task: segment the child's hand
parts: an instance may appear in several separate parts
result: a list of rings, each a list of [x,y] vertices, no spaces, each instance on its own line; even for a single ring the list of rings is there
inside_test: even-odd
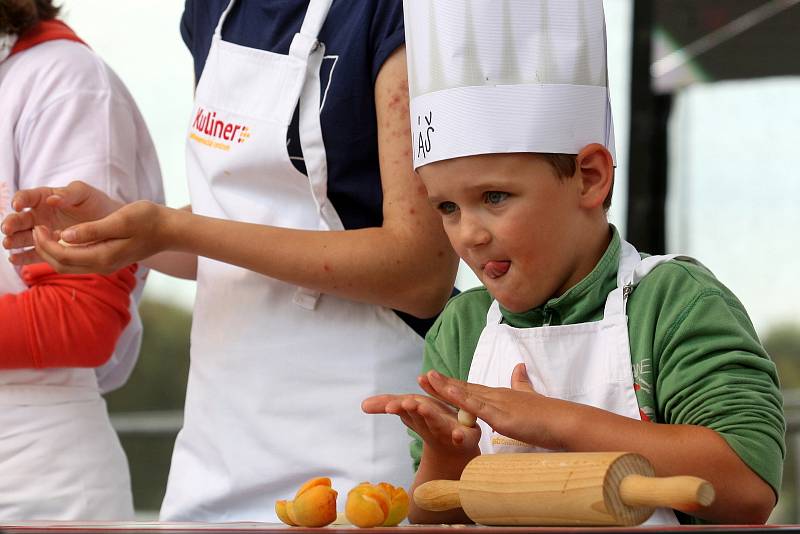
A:
[[[437,399],[416,394],[396,395],[387,394],[375,396],[365,399],[362,403],[362,409],[365,413],[374,414],[386,413],[398,415],[404,424],[419,434],[426,446],[448,454],[462,454],[475,456],[480,436],[480,430],[477,426],[472,428],[463,426],[458,422],[455,411],[445,403]]]
[[[541,395],[535,392],[528,378],[524,363],[520,363],[513,370],[511,382],[512,388],[495,388],[469,383],[444,376],[435,371],[430,371],[420,379],[420,385],[427,392],[476,416],[484,421],[497,432],[505,436],[533,445],[550,449],[563,449],[558,425],[566,420],[569,413],[569,403]]]

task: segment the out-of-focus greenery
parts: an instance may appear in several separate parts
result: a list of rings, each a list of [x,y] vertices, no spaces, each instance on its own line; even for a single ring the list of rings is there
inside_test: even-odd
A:
[[[127,384],[122,388],[107,395],[106,399],[110,412],[129,412],[155,410],[183,410],[189,362],[189,339],[191,324],[191,313],[185,309],[146,299],[140,306],[140,313],[143,324],[143,337],[139,360]]]
[[[168,410],[183,411],[189,362],[189,347],[191,316],[189,311],[159,302],[145,300],[140,307],[144,331],[139,360],[127,384],[105,397],[111,414],[120,413]],[[121,435],[120,439],[127,455],[131,471],[135,508],[139,510],[158,511],[164,495],[174,441],[177,433],[163,434]]]
[[[784,392],[786,415],[789,426],[787,436],[787,455],[784,465],[784,473],[779,504],[770,521],[777,523],[796,523],[800,518],[800,510],[797,503],[798,495],[797,481],[798,465],[798,437],[793,434],[800,429],[792,427],[800,416],[800,323],[785,323],[771,328],[763,338],[763,344],[777,366],[782,388]]]
[[[769,330],[763,341],[765,347],[777,366],[782,388],[786,390],[800,388],[800,324],[784,323]]]

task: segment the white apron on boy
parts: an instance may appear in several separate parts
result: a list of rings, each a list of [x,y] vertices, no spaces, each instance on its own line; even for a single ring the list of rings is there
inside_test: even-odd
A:
[[[0,519],[93,520],[128,520],[134,517],[128,463],[108,416],[106,405],[100,393],[119,387],[127,378],[137,359],[142,330],[137,308],[147,270],[141,267],[137,272],[137,287],[131,296],[131,321],[119,338],[109,362],[100,368],[13,369],[0,372]],[[60,39],[47,41],[8,57],[13,40],[0,37],[0,115],[8,119],[7,127],[0,127],[0,147],[16,146],[15,135],[29,135],[20,118],[23,108],[31,115],[40,112],[33,107],[49,103],[50,87],[67,89],[60,70],[49,68],[53,63],[88,70],[105,80],[108,86],[81,93],[88,103],[92,96],[129,99],[130,109],[119,105],[119,120],[131,125],[129,138],[121,138],[123,131],[115,131],[116,149],[123,147],[126,155],[135,151],[136,180],[117,184],[109,183],[105,161],[89,162],[70,153],[71,147],[83,151],[82,144],[76,142],[59,145],[56,160],[59,172],[49,172],[53,161],[40,145],[40,158],[28,161],[21,167],[13,150],[0,155],[0,220],[10,212],[10,200],[21,185],[31,187],[19,174],[21,168],[26,172],[25,179],[32,180],[31,176],[44,176],[36,185],[64,185],[79,172],[84,180],[113,196],[131,201],[141,197],[163,202],[161,177],[155,152],[143,121],[123,84],[106,65],[82,44]],[[17,270],[8,260],[8,251],[0,248],[0,294],[18,294],[28,289]],[[37,87],[20,91],[35,76]],[[108,125],[108,116],[100,111],[96,119]],[[89,123],[94,117],[94,113],[83,111],[83,118]],[[64,125],[51,123],[49,127],[55,131]],[[72,120],[69,113],[63,113],[64,120]],[[83,102],[74,101],[78,109]]]
[[[608,295],[602,320],[588,323],[530,328],[516,328],[503,323],[498,303],[494,300],[487,315],[487,325],[481,334],[469,371],[468,381],[492,387],[511,387],[511,375],[516,364],[525,363],[534,390],[546,396],[592,406],[623,416],[640,420],[640,412],[635,393],[627,324],[626,303],[629,292],[655,267],[678,256],[652,256],[642,260],[634,247],[622,240],[617,288]],[[548,452],[548,450],[528,445],[496,433],[484,421],[478,420],[481,431],[480,449],[483,454],[533,452]],[[657,509],[644,525],[677,524],[675,514],[669,509]]]
[[[391,420],[366,416],[360,410],[360,401],[371,394],[415,388],[423,340],[389,309],[319,294],[224,263],[200,258],[192,334],[192,354],[184,424],[177,440],[161,518],[167,520],[243,520],[276,521],[274,501],[291,498],[304,479],[329,475],[341,496],[360,481],[386,481],[407,487],[413,474],[408,454],[409,439],[403,428]],[[188,134],[187,163],[193,212],[204,215],[259,224],[310,230],[342,230],[342,223],[326,195],[327,180],[326,157],[321,133],[319,68],[326,49],[316,38],[330,8],[330,1],[311,0],[300,32],[294,36],[288,56],[223,42],[220,31],[235,1],[231,2],[220,18],[196,93],[196,104]],[[296,171],[286,151],[287,130],[298,103],[300,139],[308,176]],[[249,243],[269,251],[270,243]]]

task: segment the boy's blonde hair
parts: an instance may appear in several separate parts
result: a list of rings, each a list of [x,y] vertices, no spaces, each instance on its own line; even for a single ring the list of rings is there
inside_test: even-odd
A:
[[[553,169],[559,179],[565,179],[574,176],[577,170],[577,156],[572,154],[558,154],[545,153],[539,154]],[[603,206],[606,211],[610,208],[611,204],[613,189],[613,182],[608,194],[603,203]]]

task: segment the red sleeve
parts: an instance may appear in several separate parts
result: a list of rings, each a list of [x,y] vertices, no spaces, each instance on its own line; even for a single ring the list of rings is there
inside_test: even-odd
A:
[[[18,294],[0,295],[0,363],[0,369],[70,367],[96,367],[105,363],[111,356],[119,336],[130,320],[129,306],[130,295],[136,284],[136,264],[129,266],[109,275],[73,275],[57,274],[47,263],[23,267],[22,277],[29,289]]]

